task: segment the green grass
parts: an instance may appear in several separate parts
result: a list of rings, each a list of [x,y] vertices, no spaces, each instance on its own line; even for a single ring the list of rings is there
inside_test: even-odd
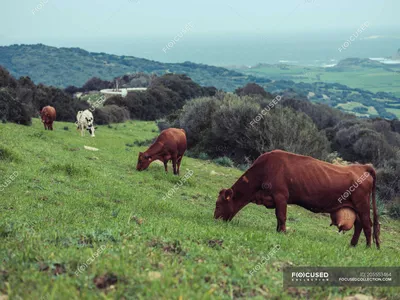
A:
[[[400,118],[400,107],[398,108],[388,108],[386,109],[387,111],[392,113],[396,115],[399,120]]]
[[[346,103],[342,103],[337,105],[336,108],[338,108],[340,107],[345,110],[349,112],[349,113],[353,113],[357,115],[367,115],[365,116],[374,115],[379,115],[375,108],[372,106],[366,106],[358,102],[348,102]],[[357,107],[364,107],[368,109],[368,110],[366,114],[362,114],[353,112],[353,109]]]
[[[329,68],[315,67],[309,67],[286,65],[276,65],[262,65],[246,69],[237,70],[248,75],[265,76],[272,79],[285,79],[292,80],[295,82],[301,82],[310,83],[318,81],[333,83],[338,83],[346,85],[352,88],[358,88],[370,91],[374,93],[385,91],[384,92],[392,92],[395,96],[400,97],[400,77],[399,73],[389,71],[379,68],[366,67],[351,69],[346,71],[336,72],[331,71]]]
[[[351,232],[340,236],[333,227],[329,227],[330,219],[326,216],[314,214],[298,207],[288,207],[288,234],[277,234],[274,211],[250,204],[230,223],[215,221],[213,215],[217,194],[221,188],[231,186],[242,172],[236,169],[185,157],[182,164],[180,178],[164,173],[162,165],[152,164],[148,171],[137,172],[135,168],[138,152],[147,148],[133,143],[151,139],[158,134],[153,122],[129,122],[111,127],[99,126],[95,138],[80,136],[71,123],[55,122],[55,131],[45,131],[38,120],[34,119],[31,128],[12,124],[0,124],[0,185],[14,173],[19,174],[0,194],[0,294],[6,294],[12,299],[76,299],[209,299],[254,298],[289,299],[298,295],[311,299],[338,298],[359,293],[395,300],[400,292],[398,288],[359,287],[355,288],[297,288],[283,291],[281,269],[285,266],[398,266],[400,222],[381,216],[382,250],[366,249],[363,235],[357,248],[349,247]],[[281,248],[253,277],[248,274],[276,244]],[[183,176],[190,169],[194,174],[166,201],[160,200]],[[95,254],[99,254],[89,266],[76,276],[76,269]],[[97,152],[85,150],[84,145],[99,148]],[[101,282],[109,283],[107,288],[101,290]],[[62,130],[67,125],[70,130]]]

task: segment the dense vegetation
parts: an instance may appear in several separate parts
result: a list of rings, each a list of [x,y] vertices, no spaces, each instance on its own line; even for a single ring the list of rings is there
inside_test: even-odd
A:
[[[317,68],[282,65],[261,65],[250,68],[231,70],[224,68],[186,62],[182,63],[164,63],[128,56],[120,56],[103,53],[93,53],[77,48],[57,48],[40,44],[36,45],[16,45],[0,47],[0,64],[9,70],[15,76],[29,76],[33,82],[65,88],[68,93],[114,87],[113,78],[118,77],[121,82],[121,86],[130,87],[148,87],[155,75],[159,76],[170,73],[185,74],[202,86],[211,86],[227,91],[231,91],[244,86],[249,82],[255,82],[271,93],[281,93],[290,90],[314,102],[324,103],[344,111],[353,113],[361,117],[378,117],[391,119],[400,117],[400,91],[398,91],[400,67],[393,65],[388,66],[381,63],[363,59],[346,59],[333,68]]]
[[[351,112],[360,116],[361,117],[378,117],[390,119],[395,119],[398,117],[389,111],[390,108],[397,107],[400,105],[400,98],[385,92],[379,92],[375,94],[372,92],[360,89],[353,89],[338,83],[326,83],[322,82],[308,83],[296,83],[292,81],[276,81],[268,86],[267,90],[272,93],[287,91],[291,91],[300,96],[313,102],[328,104],[328,105],[347,112]],[[347,104],[358,104],[354,105],[349,108]],[[362,108],[366,110],[360,111],[359,108]]]
[[[324,103],[344,111],[349,112],[361,117],[374,117],[378,116],[386,118],[400,118],[400,64],[385,64],[368,59],[350,58],[340,61],[336,66],[330,67],[317,67],[280,64],[273,65],[269,64],[259,64],[250,68],[246,67],[234,69],[240,72],[261,77],[266,77],[276,80],[263,87],[273,93],[279,92],[283,90],[293,89],[297,94],[301,94],[310,101]]]
[[[213,96],[216,92],[216,88],[210,88],[202,87],[185,75],[166,74],[164,76],[155,78],[145,92],[135,93],[129,93],[126,98],[118,97],[113,97],[107,100],[104,104],[106,105],[116,105],[124,107],[129,111],[131,116],[133,119],[152,120],[163,117],[183,107],[187,100],[203,96]]]
[[[185,74],[201,85],[204,86],[214,86],[220,89],[231,90],[244,85],[249,81],[253,81],[261,84],[270,82],[270,80],[263,78],[257,78],[251,75],[245,75],[241,73],[223,68],[188,62],[180,63],[165,63],[129,56],[120,56],[103,53],[98,53],[88,52],[79,48],[60,48],[52,47],[41,44],[35,45],[22,45],[0,46],[0,64],[9,70],[15,77],[28,76],[36,83],[40,83],[64,88],[70,86],[82,86],[89,78],[96,77],[106,80],[110,80],[115,77],[142,72],[152,74],[162,75],[168,73],[174,73]]]
[[[217,90],[212,87],[202,87],[185,75],[166,74],[160,77],[155,76],[151,77],[141,74],[119,78],[122,87],[128,83],[137,82],[148,82],[149,86],[145,92],[131,93],[125,98],[119,97],[113,97],[96,105],[73,97],[74,92],[84,92],[106,88],[113,86],[113,82],[102,80],[98,78],[91,78],[80,88],[71,86],[64,90],[40,84],[36,86],[28,77],[21,77],[18,81],[4,68],[0,67],[0,105],[1,109],[0,116],[1,120],[27,125],[31,123],[31,117],[38,116],[38,112],[47,104],[56,108],[58,121],[75,121],[77,111],[86,109],[90,107],[94,112],[94,116],[97,124],[105,124],[121,122],[130,119],[154,120],[169,114],[181,108],[187,100],[198,97],[214,95]]]

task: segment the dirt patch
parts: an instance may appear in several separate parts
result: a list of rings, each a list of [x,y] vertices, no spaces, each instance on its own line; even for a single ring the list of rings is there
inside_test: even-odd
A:
[[[164,252],[173,253],[177,254],[184,255],[186,254],[185,250],[184,252],[179,241],[175,241],[171,243],[169,242],[164,242],[157,240],[153,240],[147,244],[150,247],[159,248],[163,250]]]
[[[213,240],[209,240],[208,242],[208,246],[212,248],[218,247],[222,247],[223,241],[224,240],[220,240],[217,239]]]
[[[106,274],[99,276],[95,277],[93,280],[94,283],[98,289],[106,289],[111,286],[116,284],[118,281],[118,279],[116,275],[112,273],[108,274]]]
[[[52,275],[57,276],[61,275],[65,273],[66,273],[66,269],[64,265],[62,264],[56,263],[51,266],[51,267],[47,264],[43,262],[40,262],[39,265],[39,271],[44,272],[51,272]]]

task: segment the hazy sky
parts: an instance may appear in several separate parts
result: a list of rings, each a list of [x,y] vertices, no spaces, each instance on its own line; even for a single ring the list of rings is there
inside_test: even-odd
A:
[[[12,41],[31,43],[49,39],[92,38],[110,36],[128,37],[176,35],[189,21],[193,26],[193,33],[258,33],[285,33],[312,32],[326,30],[356,29],[367,20],[375,28],[399,28],[400,0],[283,0],[279,1],[257,0],[236,1],[218,0],[187,1],[179,0],[93,0],[2,0],[0,23],[0,44],[7,44]]]
[[[129,55],[167,62],[177,62],[190,61],[218,65],[243,64],[248,65],[263,62],[318,60],[329,61],[353,56],[362,57],[391,56],[400,46],[400,23],[397,18],[400,7],[400,0],[243,0],[239,1],[217,0],[188,1],[178,0],[26,0],[2,0],[0,24],[0,45],[41,43],[58,47],[79,47],[92,52],[103,52],[121,55]],[[367,21],[370,26],[348,50],[339,53],[337,49]],[[189,24],[190,30],[171,51],[164,52],[165,46]]]

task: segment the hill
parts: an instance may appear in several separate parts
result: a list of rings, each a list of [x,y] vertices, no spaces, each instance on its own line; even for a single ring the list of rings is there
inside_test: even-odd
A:
[[[234,68],[234,70],[250,75],[262,77],[268,77],[274,81],[264,86],[269,92],[277,92],[291,89],[312,101],[329,104],[331,106],[357,115],[361,117],[374,117],[379,116],[385,118],[400,118],[400,70],[400,64],[386,64],[368,59],[349,58],[339,62],[336,66],[330,67],[323,67],[299,66],[283,64],[259,64],[250,68],[246,67]]]
[[[109,80],[113,79],[114,77],[141,72],[152,73],[159,75],[167,73],[184,73],[203,86],[214,86],[220,89],[231,90],[244,85],[250,81],[261,83],[268,83],[270,80],[263,78],[256,78],[251,75],[245,75],[241,73],[223,68],[189,62],[179,63],[165,63],[129,56],[119,56],[110,54],[89,52],[79,48],[57,48],[40,44],[34,45],[18,45],[4,46],[0,47],[0,64],[6,68],[16,77],[25,76],[29,76],[36,84],[41,83],[58,87],[77,86],[81,86],[89,79],[93,77],[98,77],[102,79]]]
[[[128,56],[120,56],[103,53],[95,53],[76,48],[58,48],[39,44],[35,45],[16,45],[0,47],[0,63],[17,78],[21,76],[29,76],[35,84],[42,83],[59,87],[74,86],[91,88],[93,79],[100,81],[107,85],[114,85],[110,81],[117,77],[121,80],[125,77],[139,77],[128,82],[128,86],[137,87],[142,82],[147,86],[151,80],[137,73],[150,73],[158,75],[169,73],[185,74],[202,86],[214,87],[227,91],[232,91],[251,82],[257,83],[271,93],[278,93],[282,94],[288,91],[298,97],[320,103],[324,103],[341,110],[364,118],[377,117],[391,119],[400,118],[400,78],[396,66],[388,65],[377,62],[351,58],[340,63],[338,69],[330,68],[314,68],[284,65],[269,65],[261,64],[251,68],[242,68],[234,70],[188,62],[180,63],[164,63]],[[127,74],[131,76],[122,76]]]
[[[275,233],[276,221],[274,211],[250,204],[229,224],[213,219],[216,198],[221,187],[230,187],[242,172],[233,168],[225,168],[209,162],[185,157],[182,162],[181,177],[165,174],[162,165],[152,164],[148,171],[136,172],[135,167],[138,152],[146,148],[143,144],[158,134],[153,122],[131,122],[109,126],[99,126],[95,138],[80,138],[73,123],[55,122],[55,131],[44,131],[39,120],[35,119],[30,127],[13,124],[0,124],[0,179],[2,183],[13,174],[18,174],[1,193],[0,213],[0,294],[7,294],[10,298],[37,299],[97,299],[101,298],[206,299],[258,298],[285,299],[300,297],[312,299],[335,298],[358,294],[372,295],[379,298],[396,299],[399,288],[358,287],[354,288],[300,288],[282,289],[282,268],[286,266],[395,266],[398,256],[400,223],[384,216],[380,217],[382,250],[366,249],[363,235],[357,248],[349,248],[351,234],[339,235],[331,226],[329,217],[312,213],[293,205],[288,208],[288,231],[287,235]],[[191,170],[193,174],[166,202],[161,199]],[[249,274],[276,246],[280,247],[256,273]],[[85,150],[84,145],[99,148],[97,152]]]

